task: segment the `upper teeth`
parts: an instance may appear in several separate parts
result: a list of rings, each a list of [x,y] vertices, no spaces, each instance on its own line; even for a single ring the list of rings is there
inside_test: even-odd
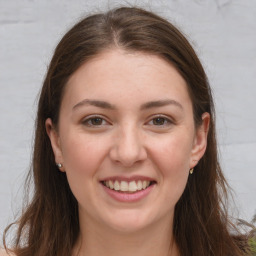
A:
[[[117,191],[121,191],[126,192],[124,191],[133,192],[138,191],[144,189],[145,189],[150,185],[150,181],[145,181],[147,180],[141,181],[142,180],[134,181],[129,181],[131,182],[123,181],[119,181],[115,180],[115,181],[110,180],[108,181],[104,181],[104,185],[109,188]]]

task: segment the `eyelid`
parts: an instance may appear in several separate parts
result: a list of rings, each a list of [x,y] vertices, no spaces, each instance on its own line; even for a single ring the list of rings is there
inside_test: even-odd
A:
[[[82,124],[87,126],[88,127],[100,128],[106,125],[111,125],[110,121],[108,120],[107,119],[107,118],[101,115],[97,114],[93,114],[93,115],[86,116],[86,117],[82,119]],[[105,124],[96,125],[90,124],[88,124],[89,121],[93,119],[97,119],[96,118],[102,119]]]
[[[161,128],[171,125],[175,123],[173,119],[170,117],[163,114],[156,114],[152,116],[151,115],[149,121],[146,122],[146,124],[148,124],[154,120],[154,119],[161,118],[165,119],[166,122],[167,120],[168,124],[161,125],[157,125],[151,124],[153,126]]]

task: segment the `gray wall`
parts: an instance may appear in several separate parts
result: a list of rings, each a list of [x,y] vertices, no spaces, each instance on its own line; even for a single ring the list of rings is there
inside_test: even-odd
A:
[[[62,0],[41,1],[37,0],[0,0],[0,236],[5,225],[13,219],[13,215],[19,210],[22,204],[22,183],[29,166],[31,155],[32,138],[36,104],[36,98],[54,47],[65,31],[82,15],[89,12],[105,9],[127,3],[135,4],[146,7],[168,18],[180,27],[187,34],[198,53],[205,67],[214,92],[217,111],[217,126],[220,152],[222,165],[226,176],[234,190],[236,203],[241,217],[250,220],[256,209],[256,72],[256,0],[188,0],[144,1],[122,1],[78,0],[74,1]]]

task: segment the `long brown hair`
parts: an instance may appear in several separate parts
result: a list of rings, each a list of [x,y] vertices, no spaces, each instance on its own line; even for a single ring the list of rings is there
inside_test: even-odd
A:
[[[202,113],[209,112],[211,117],[208,138],[208,144],[205,154],[196,167],[193,175],[190,175],[186,188],[175,209],[173,233],[182,256],[210,255],[215,256],[242,255],[237,242],[229,233],[232,226],[228,218],[225,203],[227,196],[227,185],[218,161],[215,131],[215,118],[214,107],[211,92],[205,72],[197,56],[189,43],[179,30],[166,20],[152,13],[139,8],[123,7],[87,17],[82,20],[66,33],[56,48],[43,84],[39,100],[36,124],[34,152],[32,166],[28,177],[33,178],[33,197],[16,223],[18,227],[12,250],[19,256],[71,256],[72,249],[79,235],[78,204],[69,187],[65,173],[59,172],[56,167],[53,153],[45,127],[45,120],[50,117],[57,127],[60,106],[65,86],[70,76],[84,63],[107,49],[114,48],[120,48],[129,51],[138,51],[157,55],[171,63],[187,82],[187,87],[193,104],[194,120],[196,126],[200,125]],[[6,235],[10,226],[6,230]]]

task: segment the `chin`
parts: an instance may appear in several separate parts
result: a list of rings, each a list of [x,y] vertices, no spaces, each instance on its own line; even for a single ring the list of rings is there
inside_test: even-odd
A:
[[[127,210],[123,211],[120,211],[118,215],[116,214],[112,214],[108,220],[105,220],[105,222],[109,227],[110,228],[121,233],[125,233],[127,234],[135,232],[140,232],[138,231],[143,230],[148,227],[153,223],[153,219],[149,218],[150,217],[145,215],[140,212],[141,211],[135,210]]]
[[[131,221],[126,221],[128,222],[113,223],[113,225],[111,225],[112,230],[114,230],[120,233],[127,234],[131,234],[136,232],[137,234],[140,231],[144,230],[147,226],[148,225],[142,225],[144,224],[139,225],[138,223]]]

